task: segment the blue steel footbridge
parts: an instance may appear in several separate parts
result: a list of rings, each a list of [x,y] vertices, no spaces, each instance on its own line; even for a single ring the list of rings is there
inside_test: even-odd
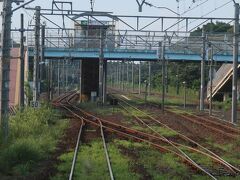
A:
[[[140,61],[158,61],[159,59],[159,52],[158,50],[136,49],[120,49],[114,48],[116,49],[104,49],[104,59],[107,60],[119,60]],[[62,59],[66,58],[79,59],[95,59],[99,58],[99,49],[97,48],[93,49],[87,48],[89,49],[83,48],[64,48],[49,47],[45,48],[45,58],[48,59]],[[188,61],[197,62],[202,60],[201,50],[199,53],[190,51],[186,51],[166,50],[165,53],[165,59],[171,61]],[[224,52],[226,53],[217,53],[212,57],[215,61],[228,63],[232,62],[233,57],[231,53],[227,52],[229,53]],[[34,48],[29,46],[28,51],[28,56],[30,57],[34,57]],[[239,58],[240,60],[240,55]]]

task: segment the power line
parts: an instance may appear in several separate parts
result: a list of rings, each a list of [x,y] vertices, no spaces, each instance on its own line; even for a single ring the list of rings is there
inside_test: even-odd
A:
[[[187,10],[182,13],[181,12],[181,16],[187,13],[188,12],[189,12],[201,6],[210,0],[206,0],[202,2],[201,3],[196,5],[197,6],[191,7],[195,2],[192,2],[191,6],[189,6],[188,10]],[[201,0],[201,1],[202,1],[203,0]]]
[[[158,6],[154,5],[151,3],[145,1],[144,4],[146,4],[148,6],[153,7],[159,9],[166,9],[172,12],[177,15],[178,15],[180,14],[167,7]]]
[[[200,18],[204,18],[203,17],[208,15],[214,12],[215,11],[216,11],[224,7],[230,3],[231,2],[233,1],[231,0],[219,6],[205,14],[200,17]],[[193,23],[194,22],[195,22],[199,19],[195,19],[195,20],[189,22],[188,25]],[[179,29],[180,30],[186,27],[186,25],[183,26]],[[179,20],[178,23],[180,23]]]

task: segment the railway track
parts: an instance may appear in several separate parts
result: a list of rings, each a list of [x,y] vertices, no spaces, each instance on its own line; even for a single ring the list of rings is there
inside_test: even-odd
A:
[[[240,170],[232,165],[225,161],[217,155],[203,147],[197,143],[192,140],[189,140],[189,138],[183,136],[186,141],[186,139],[196,146],[203,148],[205,152],[190,146],[185,145],[170,141],[166,138],[157,133],[153,135],[153,134],[146,133],[139,131],[114,123],[101,119],[87,112],[72,104],[71,101],[76,94],[77,93],[72,93],[72,95],[67,95],[60,101],[65,103],[56,103],[55,105],[59,106],[63,108],[69,112],[72,116],[78,119],[83,121],[84,123],[88,123],[100,127],[102,133],[104,128],[106,130],[114,133],[122,137],[126,137],[127,138],[132,139],[138,142],[144,142],[161,151],[162,152],[166,152],[171,153],[178,157],[182,159],[183,162],[187,164],[191,167],[200,171],[207,175],[213,179],[217,179],[210,173],[206,169],[202,167],[193,160],[184,152],[179,148],[185,148],[193,152],[198,153],[206,157],[210,158],[216,163],[222,166],[229,172],[233,175],[237,175],[240,171]],[[168,146],[170,147],[166,147],[166,143]],[[66,98],[68,99],[66,102]],[[110,175],[111,173],[109,169]]]
[[[237,126],[231,123],[214,118],[210,117],[211,118],[202,117],[192,114],[188,112],[184,111],[184,113],[179,114],[174,111],[174,108],[168,107],[166,107],[165,111],[178,117],[180,117],[184,120],[186,120],[194,124],[196,124],[203,127],[220,134],[224,136],[235,140],[240,137],[240,129],[236,127]],[[158,108],[160,106],[154,103],[148,103],[150,105]],[[131,95],[131,97],[142,100],[143,99],[137,96]],[[115,92],[119,93],[118,91]]]
[[[155,118],[151,116],[139,109],[133,106],[123,99],[118,97],[118,98],[120,101],[120,106],[122,106],[126,111],[130,112],[130,110],[128,109],[132,108],[138,111],[144,115],[148,117],[155,122],[165,128],[175,132],[176,133],[184,140],[189,143],[192,144],[197,147],[201,149],[202,150],[199,150],[195,148],[193,148],[194,151],[200,153],[200,154],[211,155],[211,157],[214,157],[221,161],[224,165],[228,165],[225,167],[231,167],[237,171],[238,172],[240,172],[239,169],[231,165],[216,154],[208,149],[204,147],[195,141],[180,133],[169,127],[165,124],[161,122]],[[148,128],[153,131],[153,132],[161,137],[163,136],[157,132],[149,126],[140,118],[135,115],[133,115],[134,117]],[[181,144],[176,144],[184,147],[189,147]],[[124,106],[121,102],[128,106]],[[174,142],[170,142],[173,143],[174,145]]]
[[[60,97],[53,102],[53,103],[55,106],[63,108],[72,114],[73,116],[81,121],[81,126],[80,126],[77,140],[74,152],[74,156],[72,161],[71,170],[69,176],[69,180],[72,180],[74,176],[75,169],[77,161],[77,157],[79,150],[80,143],[83,131],[83,128],[85,124],[85,119],[74,112],[74,109],[75,107],[71,105],[71,101],[77,94],[76,90],[72,92],[66,94],[61,97]],[[109,174],[111,180],[114,180],[114,177],[110,160],[108,150],[106,143],[103,126],[101,121],[99,120],[97,120],[98,126],[100,129],[101,139],[102,139],[105,157],[107,163]]]
[[[233,125],[228,125],[218,122],[214,121],[209,118],[207,118],[201,117],[193,114],[187,113],[189,112],[184,112],[184,114],[177,114],[178,116],[183,118],[193,123],[200,125],[213,131],[217,132],[233,139],[237,139],[240,135],[240,130],[234,127],[231,126]],[[172,113],[176,115],[172,109],[171,108],[167,108],[166,112]]]

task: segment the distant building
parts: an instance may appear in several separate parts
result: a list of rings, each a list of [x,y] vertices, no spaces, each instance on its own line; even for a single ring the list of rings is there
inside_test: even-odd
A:
[[[96,21],[88,20],[90,21],[84,20],[80,21],[78,21],[74,26],[75,31],[74,36],[74,47],[79,48],[99,48],[100,46],[100,39],[101,31],[103,31],[105,35],[105,47],[109,49],[114,49],[115,47],[115,24],[111,21]]]

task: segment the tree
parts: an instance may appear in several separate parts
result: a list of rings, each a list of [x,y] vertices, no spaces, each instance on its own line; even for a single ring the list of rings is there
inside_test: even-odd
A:
[[[204,28],[207,33],[220,33],[233,32],[233,26],[232,26],[229,24],[222,22],[218,22],[218,21],[215,23],[208,23],[205,25],[203,25],[203,27],[203,28],[202,28],[198,27],[197,30],[194,31],[190,33],[190,36],[201,36],[202,32],[202,29]]]

